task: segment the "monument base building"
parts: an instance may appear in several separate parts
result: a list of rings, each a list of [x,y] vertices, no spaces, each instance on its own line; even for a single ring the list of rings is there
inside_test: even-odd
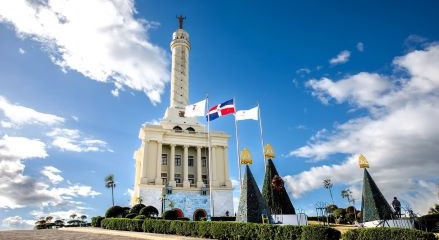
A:
[[[141,127],[139,134],[141,145],[134,155],[136,169],[135,173],[134,192],[131,204],[136,204],[139,197],[144,205],[156,207],[160,215],[167,210],[176,209],[180,216],[195,219],[210,216],[223,216],[233,213],[233,204],[232,185],[229,177],[228,154],[228,140],[230,136],[223,132],[208,132],[204,125],[199,123],[195,117],[184,117],[184,111],[188,103],[188,65],[190,45],[189,40],[189,35],[183,28],[183,18],[179,16],[180,26],[173,34],[173,38],[171,42],[172,60],[170,105],[159,125],[146,124]]]

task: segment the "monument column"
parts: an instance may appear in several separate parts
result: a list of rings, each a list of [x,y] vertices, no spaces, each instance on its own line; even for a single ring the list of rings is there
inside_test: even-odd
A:
[[[157,151],[156,168],[156,174],[155,185],[162,185],[161,172],[162,153],[162,143],[158,141],[157,142]]]
[[[197,168],[197,187],[202,187],[204,185],[202,181],[202,177],[201,164],[201,146],[197,146],[197,164],[196,162]]]
[[[149,153],[148,149],[149,145],[149,140],[143,140],[143,149],[141,161],[142,168],[141,177],[141,183],[146,184],[148,183],[147,173],[148,167],[147,158],[148,160],[147,154]]]
[[[169,161],[170,167],[170,173],[169,180],[170,178],[169,184],[170,186],[175,187],[176,187],[175,176],[175,144],[171,144],[170,147],[171,145],[170,157]]]
[[[188,146],[186,145],[184,145],[183,163],[183,182],[183,187],[186,188],[190,187],[190,184],[188,178]]]
[[[232,184],[229,177],[228,159],[228,147],[226,146],[224,146],[224,174],[225,184],[227,187],[231,187]]]
[[[217,177],[216,169],[217,171],[216,164],[216,160],[217,162],[216,155],[216,146],[212,146],[211,149],[212,153],[211,154],[212,158],[211,161],[212,167],[211,171],[212,175],[211,177],[212,181],[211,185],[216,187],[217,186],[217,182],[216,175]]]

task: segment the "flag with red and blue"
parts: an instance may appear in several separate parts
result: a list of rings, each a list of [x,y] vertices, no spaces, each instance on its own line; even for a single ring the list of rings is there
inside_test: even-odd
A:
[[[230,100],[214,106],[210,108],[207,115],[206,116],[207,121],[209,121],[217,119],[219,117],[226,115],[235,113],[235,108],[234,104],[233,99],[230,99]]]

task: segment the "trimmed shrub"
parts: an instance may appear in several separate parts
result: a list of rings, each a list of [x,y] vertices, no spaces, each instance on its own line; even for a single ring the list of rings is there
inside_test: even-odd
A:
[[[105,214],[105,218],[120,218],[124,216],[124,209],[122,207],[118,206],[114,206],[107,209],[107,210]]]
[[[134,219],[118,218],[107,218],[103,220],[102,220],[101,224],[102,228],[113,230],[129,231],[133,231],[140,232],[144,229],[142,228],[143,220]]]
[[[139,215],[140,210],[146,206],[143,204],[136,204],[130,209],[129,213],[133,213],[137,215]]]
[[[139,219],[143,220],[147,218],[145,215],[138,215],[133,218],[135,219]]]
[[[101,227],[101,221],[106,218],[102,217],[103,216],[95,216],[97,217],[92,217],[91,220],[91,226],[96,227]]]
[[[168,220],[176,220],[178,217],[178,213],[174,210],[168,210],[164,212],[163,215],[163,219]]]
[[[148,217],[150,217],[154,215],[158,216],[159,212],[158,211],[155,207],[151,206],[146,206],[142,208],[139,212],[140,215],[144,215]]]
[[[138,215],[135,213],[128,213],[125,217],[125,218],[132,219],[136,217]]]
[[[323,240],[321,239],[330,240],[339,240],[342,233],[335,229],[329,227],[321,226],[304,226],[302,231],[301,240],[314,240],[318,239]]]
[[[362,228],[350,230],[343,234],[343,240],[398,240],[405,239],[410,240],[408,239],[425,240],[435,240],[437,239],[433,233],[424,232],[419,230],[410,229],[394,228]]]
[[[430,215],[425,215],[421,217],[418,219],[420,224],[419,228],[419,229],[423,230],[426,229],[427,231],[438,232],[439,232],[439,214],[428,214]]]

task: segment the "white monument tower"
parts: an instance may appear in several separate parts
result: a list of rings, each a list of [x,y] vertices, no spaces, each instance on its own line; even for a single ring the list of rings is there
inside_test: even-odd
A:
[[[223,132],[210,132],[210,142],[211,158],[209,162],[209,152],[208,135],[204,125],[198,122],[195,117],[184,117],[184,111],[189,99],[189,52],[190,48],[189,35],[183,28],[184,17],[179,16],[179,28],[174,33],[170,46],[172,53],[171,87],[170,104],[162,120],[159,125],[144,124],[141,128],[139,134],[142,144],[134,154],[136,172],[135,174],[134,193],[131,203],[135,204],[140,196],[143,200],[142,204],[153,206],[161,213],[165,210],[176,209],[180,215],[192,219],[198,219],[207,215],[224,216],[228,213],[233,213],[233,203],[232,188],[230,179],[227,152],[229,135]]]

